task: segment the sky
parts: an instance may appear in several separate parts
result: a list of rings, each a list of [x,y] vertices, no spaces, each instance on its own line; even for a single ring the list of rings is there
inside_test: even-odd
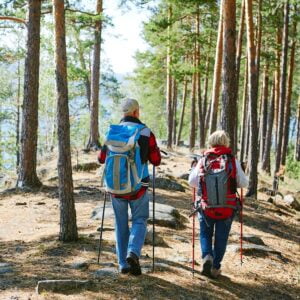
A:
[[[132,72],[135,67],[135,61],[133,57],[137,50],[143,50],[147,49],[147,45],[143,40],[141,36],[142,26],[142,22],[147,20],[149,17],[149,12],[145,10],[141,10],[133,7],[131,10],[121,10],[117,4],[117,0],[106,0],[104,3],[104,13],[112,18],[113,27],[109,26],[103,32],[103,37],[104,41],[103,46],[103,58],[108,59],[113,69],[116,74],[128,74]]]

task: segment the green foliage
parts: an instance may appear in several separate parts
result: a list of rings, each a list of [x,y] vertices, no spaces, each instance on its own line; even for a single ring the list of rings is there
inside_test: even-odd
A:
[[[286,173],[288,177],[295,179],[300,179],[300,162],[295,160],[294,159],[294,147],[291,147],[289,153],[286,158]]]

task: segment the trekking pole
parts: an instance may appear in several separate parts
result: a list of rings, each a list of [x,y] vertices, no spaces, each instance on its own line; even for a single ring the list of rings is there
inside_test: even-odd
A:
[[[102,243],[102,239],[103,227],[105,212],[105,207],[107,198],[107,194],[105,190],[104,199],[104,201],[102,215],[101,225],[100,232],[99,244],[98,253],[98,259],[97,261],[99,265],[99,263],[100,258]]]
[[[194,270],[195,262],[194,258],[195,250],[195,214],[193,214],[192,225],[192,274],[194,278]],[[195,203],[196,194],[196,190],[194,187],[193,189],[193,206]]]
[[[154,272],[155,266],[155,167],[153,164],[153,169],[152,186],[152,191],[153,195],[152,199],[153,207],[153,228],[152,245],[153,250],[152,257],[152,272]]]
[[[241,187],[241,198],[240,203],[241,201],[240,219],[240,255],[241,265],[242,267],[243,261],[243,190]]]

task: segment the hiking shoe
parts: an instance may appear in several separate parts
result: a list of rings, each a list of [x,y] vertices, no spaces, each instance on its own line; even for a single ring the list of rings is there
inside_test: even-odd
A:
[[[205,256],[203,260],[202,274],[203,275],[207,276],[211,276],[211,271],[212,267],[213,257],[209,254]]]
[[[127,263],[130,265],[130,269],[129,272],[133,275],[137,276],[142,274],[141,269],[139,262],[139,257],[138,259],[137,255],[132,252],[130,252],[126,259]]]
[[[216,279],[220,276],[221,272],[221,269],[217,269],[213,267],[211,269],[211,277],[215,279]]]
[[[125,267],[120,269],[120,273],[125,274],[129,273],[130,271],[130,267]]]

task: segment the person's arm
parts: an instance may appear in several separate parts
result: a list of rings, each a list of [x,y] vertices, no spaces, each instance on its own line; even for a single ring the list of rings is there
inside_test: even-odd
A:
[[[200,172],[200,169],[201,159],[200,159],[195,167],[193,167],[189,175],[188,181],[189,185],[195,188],[198,188]]]
[[[159,147],[157,145],[156,139],[153,133],[151,131],[149,138],[149,157],[148,157],[151,164],[152,164],[155,166],[156,166],[160,165],[161,161],[161,155]]]
[[[107,150],[107,146],[105,144],[101,149],[99,153],[97,159],[98,157],[98,161],[100,164],[104,164],[106,159]]]
[[[237,187],[241,188],[245,188],[248,187],[249,182],[248,178],[245,174],[241,167],[241,166],[240,162],[236,159],[236,170],[237,172],[236,177],[237,183]]]

